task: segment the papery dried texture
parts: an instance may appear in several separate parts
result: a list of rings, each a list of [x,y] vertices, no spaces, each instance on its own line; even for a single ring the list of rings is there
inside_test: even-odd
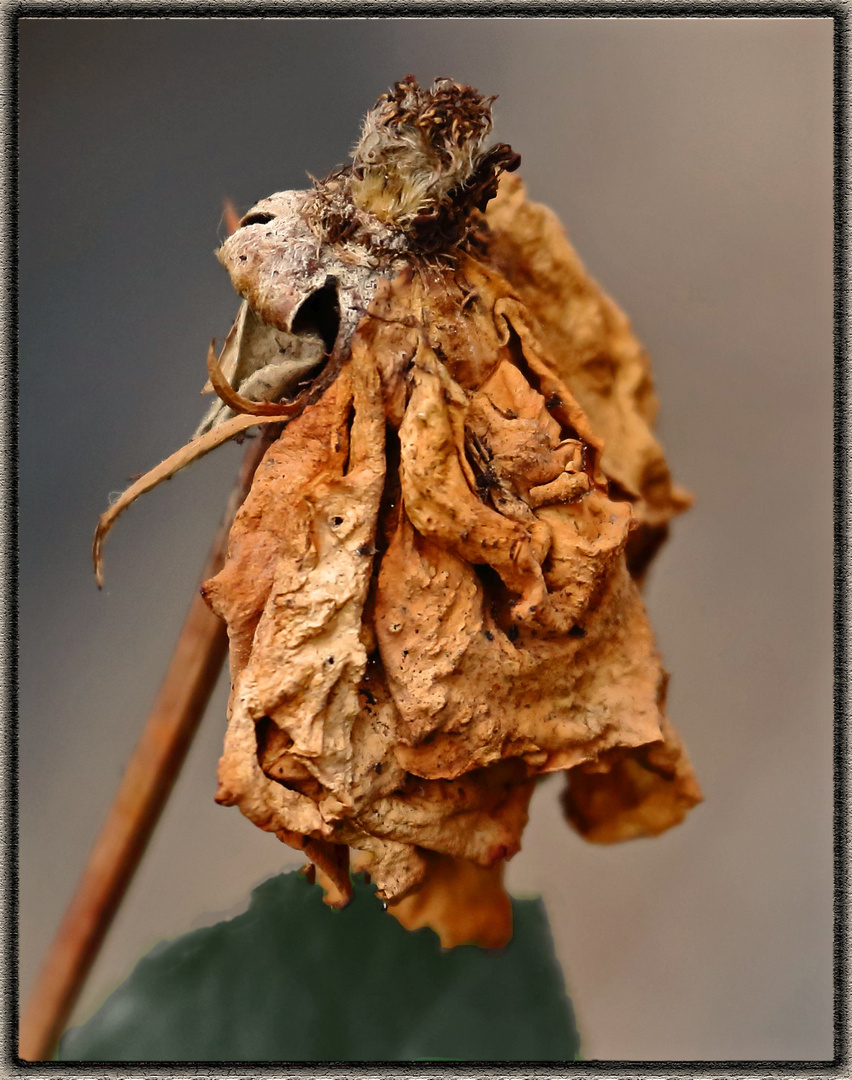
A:
[[[442,948],[450,948],[473,941],[485,948],[498,948],[507,944],[512,934],[512,905],[502,883],[502,863],[485,869],[466,860],[430,853],[427,857],[427,871],[423,885],[409,896],[388,906],[390,911],[409,931],[427,926],[437,932]]]
[[[627,546],[631,570],[640,576],[667,534],[670,519],[690,506],[692,497],[673,483],[662,449],[653,432],[658,405],[647,354],[633,333],[628,318],[590,277],[567,238],[561,222],[550,209],[527,199],[523,183],[516,176],[503,176],[496,198],[490,203],[484,216],[489,230],[485,242],[488,258],[507,278],[536,323],[555,369],[571,388],[605,447],[601,464],[607,476],[632,503],[639,526]]]
[[[658,835],[683,819],[685,815],[703,797],[681,742],[664,716],[661,723],[663,738],[632,751],[620,748],[606,752],[597,761],[586,763],[570,771],[570,785],[563,794],[563,805],[568,819],[586,839],[600,843],[612,843],[636,837]]]
[[[373,307],[378,319],[370,330],[375,356],[394,356],[412,364],[413,388],[400,428],[402,493],[406,513],[391,539],[377,581],[376,624],[385,670],[412,744],[397,751],[397,758],[419,775],[448,775],[507,756],[522,755],[535,772],[569,768],[619,748],[665,745],[667,726],[661,711],[665,679],[640,597],[624,566],[623,551],[631,522],[629,503],[611,501],[598,484],[597,441],[569,389],[556,376],[529,314],[519,305],[505,279],[460,254],[455,271],[411,281],[403,276],[381,290]],[[670,825],[701,797],[690,767],[676,742],[668,754],[679,765],[665,785]],[[401,329],[420,306],[428,311],[427,292],[436,297],[428,327],[434,346],[400,348]],[[531,601],[510,603],[510,593],[524,595],[525,574]],[[449,373],[480,387],[467,394]],[[396,371],[384,369],[391,402]],[[475,564],[490,566],[503,580],[495,581]],[[547,399],[529,384],[528,377],[547,393]]]
[[[245,300],[218,356],[218,366],[227,386],[238,389],[240,397],[261,402],[276,402],[288,395],[322,363],[326,355],[326,345],[318,331],[313,328],[299,334],[288,333],[263,322]],[[221,388],[217,384],[216,392],[219,396],[196,431],[196,438],[235,414],[221,398]],[[213,392],[215,386],[209,379],[202,392]]]
[[[244,430],[253,417],[228,418],[228,410],[293,416],[266,456],[232,531],[227,565],[204,589],[230,630],[232,687],[218,798],[305,854],[318,869],[330,904],[343,905],[350,895],[349,852],[404,926],[432,925],[447,947],[470,939],[488,947],[505,943],[511,931],[509,902],[502,888],[503,865],[519,848],[534,784],[546,772],[567,772],[566,817],[586,838],[602,842],[658,832],[676,823],[701,796],[687,758],[664,713],[666,680],[636,584],[672,518],[688,501],[673,485],[652,428],[654,402],[646,358],[617,307],[589,280],[551,212],[526,201],[520,182],[504,175],[498,196],[482,214],[501,176],[519,161],[507,146],[483,147],[490,125],[489,100],[446,79],[426,92],[409,78],[385,95],[368,118],[353,161],[307,191],[278,193],[256,205],[219,253],[245,303],[219,357],[208,355],[211,384],[224,401],[210,412],[186,461],[224,431]]]
[[[267,695],[249,711],[266,726],[256,744],[229,741],[220,773],[225,778],[250,768],[263,806],[270,777],[311,802],[318,815],[309,821],[291,810],[277,820],[282,840],[299,831],[326,842],[359,848],[381,894],[406,926],[428,922],[452,945],[472,934],[482,944],[505,939],[499,865],[518,850],[535,777],[664,743],[663,674],[638,591],[626,570],[623,553],[632,519],[629,503],[610,500],[599,465],[601,445],[570,390],[555,374],[532,318],[501,275],[459,251],[454,268],[424,267],[383,283],[353,338],[351,360],[332,389],[341,392],[350,371],[372,386],[391,431],[398,431],[399,467],[389,466],[383,511],[370,499],[377,565],[369,604],[364,589],[352,597],[352,632],[357,605],[365,604],[361,639],[374,654],[358,653],[362,714],[355,718],[355,680],[331,696],[326,654],[339,654],[321,614],[287,657],[267,645],[294,626],[294,610],[263,600],[269,632],[253,632],[249,665]],[[298,506],[321,513],[321,496],[293,469],[289,475],[259,472],[257,486],[281,508],[277,526],[298,533],[297,552],[312,550]],[[249,573],[233,550],[228,566],[210,591],[214,602],[246,577],[265,588],[263,573]],[[346,419],[340,398],[318,445],[344,445]],[[323,692],[297,701],[281,688],[294,674]],[[284,436],[299,445],[316,406],[290,425]],[[324,458],[324,476],[343,476],[346,450]],[[695,787],[671,800],[670,819],[699,798]],[[241,723],[244,678],[236,678],[231,724]],[[463,904],[456,893],[482,891],[477,905]],[[262,825],[265,817],[243,798],[240,806]],[[220,600],[217,609],[233,623],[233,610]],[[315,738],[303,737],[307,718]],[[232,625],[236,656],[242,648]]]
[[[371,573],[373,537],[384,472],[384,424],[377,387],[368,385],[369,372],[352,367],[334,382],[317,405],[310,407],[288,427],[263,461],[252,490],[234,524],[228,562],[220,574],[205,585],[205,593],[214,610],[227,620],[232,644],[230,720],[220,775],[219,802],[238,805],[256,824],[287,839],[292,831],[328,840],[334,830],[333,823],[350,810],[351,750],[350,729],[359,710],[357,691],[366,667],[366,651],[362,642],[361,613]],[[269,779],[260,767],[257,724],[287,731],[273,759],[279,779]],[[314,792],[321,784],[323,795],[318,802],[302,791]]]

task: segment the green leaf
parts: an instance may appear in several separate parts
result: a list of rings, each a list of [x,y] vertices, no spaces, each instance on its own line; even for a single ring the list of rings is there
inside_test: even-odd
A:
[[[60,1061],[213,1062],[236,1061],[573,1061],[579,1042],[541,900],[514,900],[514,933],[511,943],[502,950],[483,950],[470,945],[443,952],[432,930],[406,932],[375,898],[372,887],[356,877],[354,902],[338,913],[323,905],[321,889],[294,872],[270,879],[254,890],[249,911],[229,921],[196,931],[154,949],[85,1025],[69,1030],[62,1039],[58,1057]]]

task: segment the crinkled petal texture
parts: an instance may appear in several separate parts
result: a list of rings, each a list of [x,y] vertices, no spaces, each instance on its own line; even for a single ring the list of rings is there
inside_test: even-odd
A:
[[[555,214],[548,208],[526,199],[523,183],[514,175],[503,175],[497,196],[489,205],[485,216],[489,234],[487,246],[489,260],[502,272],[535,321],[553,367],[572,390],[604,444],[602,464],[609,479],[633,504],[638,527],[631,533],[627,553],[631,572],[640,576],[667,534],[670,519],[691,505],[691,496],[674,484],[661,447],[653,432],[658,406],[648,356],[632,332],[628,318],[586,272]]]
[[[344,904],[350,896],[349,849],[403,925],[435,927],[446,947],[472,940],[490,948],[511,935],[511,908],[500,883],[503,863],[518,850],[536,777],[565,770],[567,819],[588,839],[604,842],[657,833],[677,823],[701,796],[683,748],[663,715],[666,681],[640,596],[624,556],[635,524],[658,528],[677,508],[671,485],[643,486],[648,467],[633,460],[626,430],[641,423],[648,461],[657,453],[646,415],[627,391],[618,398],[624,417],[608,423],[575,397],[570,358],[583,334],[572,322],[567,337],[560,329],[558,284],[568,309],[575,294],[617,323],[615,354],[626,357],[629,331],[578,267],[548,234],[542,210],[529,210],[514,186],[500,203],[488,243],[503,252],[515,243],[513,283],[490,262],[457,251],[451,268],[420,265],[382,282],[353,336],[349,359],[320,399],[289,423],[267,454],[234,525],[227,564],[204,588],[210,604],[230,627],[232,692],[218,798],[305,853],[321,872],[329,903]],[[552,287],[537,308],[520,284],[529,235],[556,250],[542,272]]]

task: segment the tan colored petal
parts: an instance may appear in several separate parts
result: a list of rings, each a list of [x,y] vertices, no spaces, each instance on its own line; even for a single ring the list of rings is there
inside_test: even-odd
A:
[[[376,800],[369,809],[359,814],[358,823],[373,835],[405,842],[434,851],[465,858],[485,867],[512,856],[520,849],[521,834],[527,822],[528,806],[534,784],[528,781],[529,771],[520,759],[499,762],[490,768],[470,771],[452,780],[427,780],[411,775],[401,789],[387,797]]]
[[[522,183],[516,176],[503,175],[497,197],[488,206],[486,217],[490,232],[487,244],[488,258],[504,274],[530,317],[534,319],[552,368],[571,389],[603,442],[602,469],[633,501],[642,530],[632,541],[637,550],[645,544],[648,549],[638,562],[645,564],[664,536],[666,522],[689,506],[692,499],[672,482],[663,451],[653,432],[658,405],[647,355],[635,336],[625,315],[588,275],[557,218],[550,209],[528,200]]]
[[[512,904],[502,885],[502,862],[486,869],[464,860],[430,854],[425,881],[417,891],[400,902],[389,904],[388,910],[408,931],[428,926],[438,934],[442,948],[452,948],[462,944],[471,943],[487,948],[498,948],[507,944],[512,934]]]
[[[515,623],[498,583],[484,582],[469,563],[421,537],[403,520],[381,566],[376,598],[376,629],[388,684],[403,720],[395,756],[405,769],[421,777],[449,779],[508,757],[532,757],[538,771],[567,768],[617,745],[638,745],[660,738],[658,694],[662,673],[641,599],[624,566],[619,544],[608,548],[590,526],[591,540],[574,530],[575,518],[567,517],[563,551],[558,545],[551,572],[564,615],[577,627],[576,633],[555,635]],[[539,512],[570,513],[570,506]],[[600,563],[600,580],[593,568]]]
[[[526,618],[546,597],[541,569],[531,550],[529,530],[487,507],[473,492],[471,471],[463,450],[466,395],[452,380],[432,349],[422,344],[414,361],[413,388],[399,433],[401,453],[400,479],[406,514],[420,534],[451,548],[469,562],[493,566],[510,590],[520,595],[517,618]]]
[[[361,617],[370,577],[376,521],[384,474],[384,424],[374,372],[369,366],[351,366],[318,403],[295,420],[263,460],[251,493],[234,524],[228,560],[222,572],[204,586],[213,609],[227,619],[232,639],[232,688],[228,734],[220,769],[220,801],[235,803],[262,828],[303,832],[322,838],[333,835],[333,823],[350,812],[351,727],[360,710],[358,690],[368,662],[361,635]],[[275,724],[287,737],[291,764],[303,766],[318,784],[303,790],[300,779],[270,779],[258,764],[258,723]]]
[[[252,489],[238,512],[230,536],[227,562],[221,572],[204,585],[204,594],[213,611],[227,622],[231,644],[231,677],[234,682],[249,659],[256,627],[271,589],[278,561],[282,559],[292,566],[307,558],[311,546],[312,510],[304,494],[327,477],[341,474],[350,447],[347,420],[351,406],[351,382],[341,377],[315,405],[309,407],[285,428],[280,438],[269,448],[256,472]]]
[[[372,880],[376,886],[378,898],[389,902],[404,897],[419,888],[427,871],[426,853],[412,845],[386,840],[353,829],[349,841],[353,848],[353,864],[356,870],[369,872]]]
[[[701,802],[703,797],[691,765],[680,740],[665,718],[661,724],[663,739],[634,749],[618,748],[610,751],[596,762],[578,765],[568,771],[568,786],[562,797],[567,819],[586,839],[598,843],[611,843],[638,837],[657,835],[680,823],[691,808]]]
[[[298,833],[281,829],[276,834],[281,841],[299,850],[304,851],[312,865],[316,867],[317,877],[324,890],[324,901],[327,906],[337,909],[342,909],[351,901],[353,889],[349,872],[350,859],[348,846],[333,844],[303,836]]]

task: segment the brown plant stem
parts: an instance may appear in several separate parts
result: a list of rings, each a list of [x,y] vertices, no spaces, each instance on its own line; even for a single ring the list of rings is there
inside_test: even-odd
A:
[[[69,904],[30,997],[20,1025],[19,1056],[27,1062],[50,1059],[119,906],[137,868],[181,768],[219,674],[227,649],[226,625],[210,611],[197,589],[163,682],[77,888]],[[202,581],[214,576],[223,566],[231,523],[251,484],[256,469],[276,430],[267,428],[250,444],[222,523],[213,540],[203,572]]]

